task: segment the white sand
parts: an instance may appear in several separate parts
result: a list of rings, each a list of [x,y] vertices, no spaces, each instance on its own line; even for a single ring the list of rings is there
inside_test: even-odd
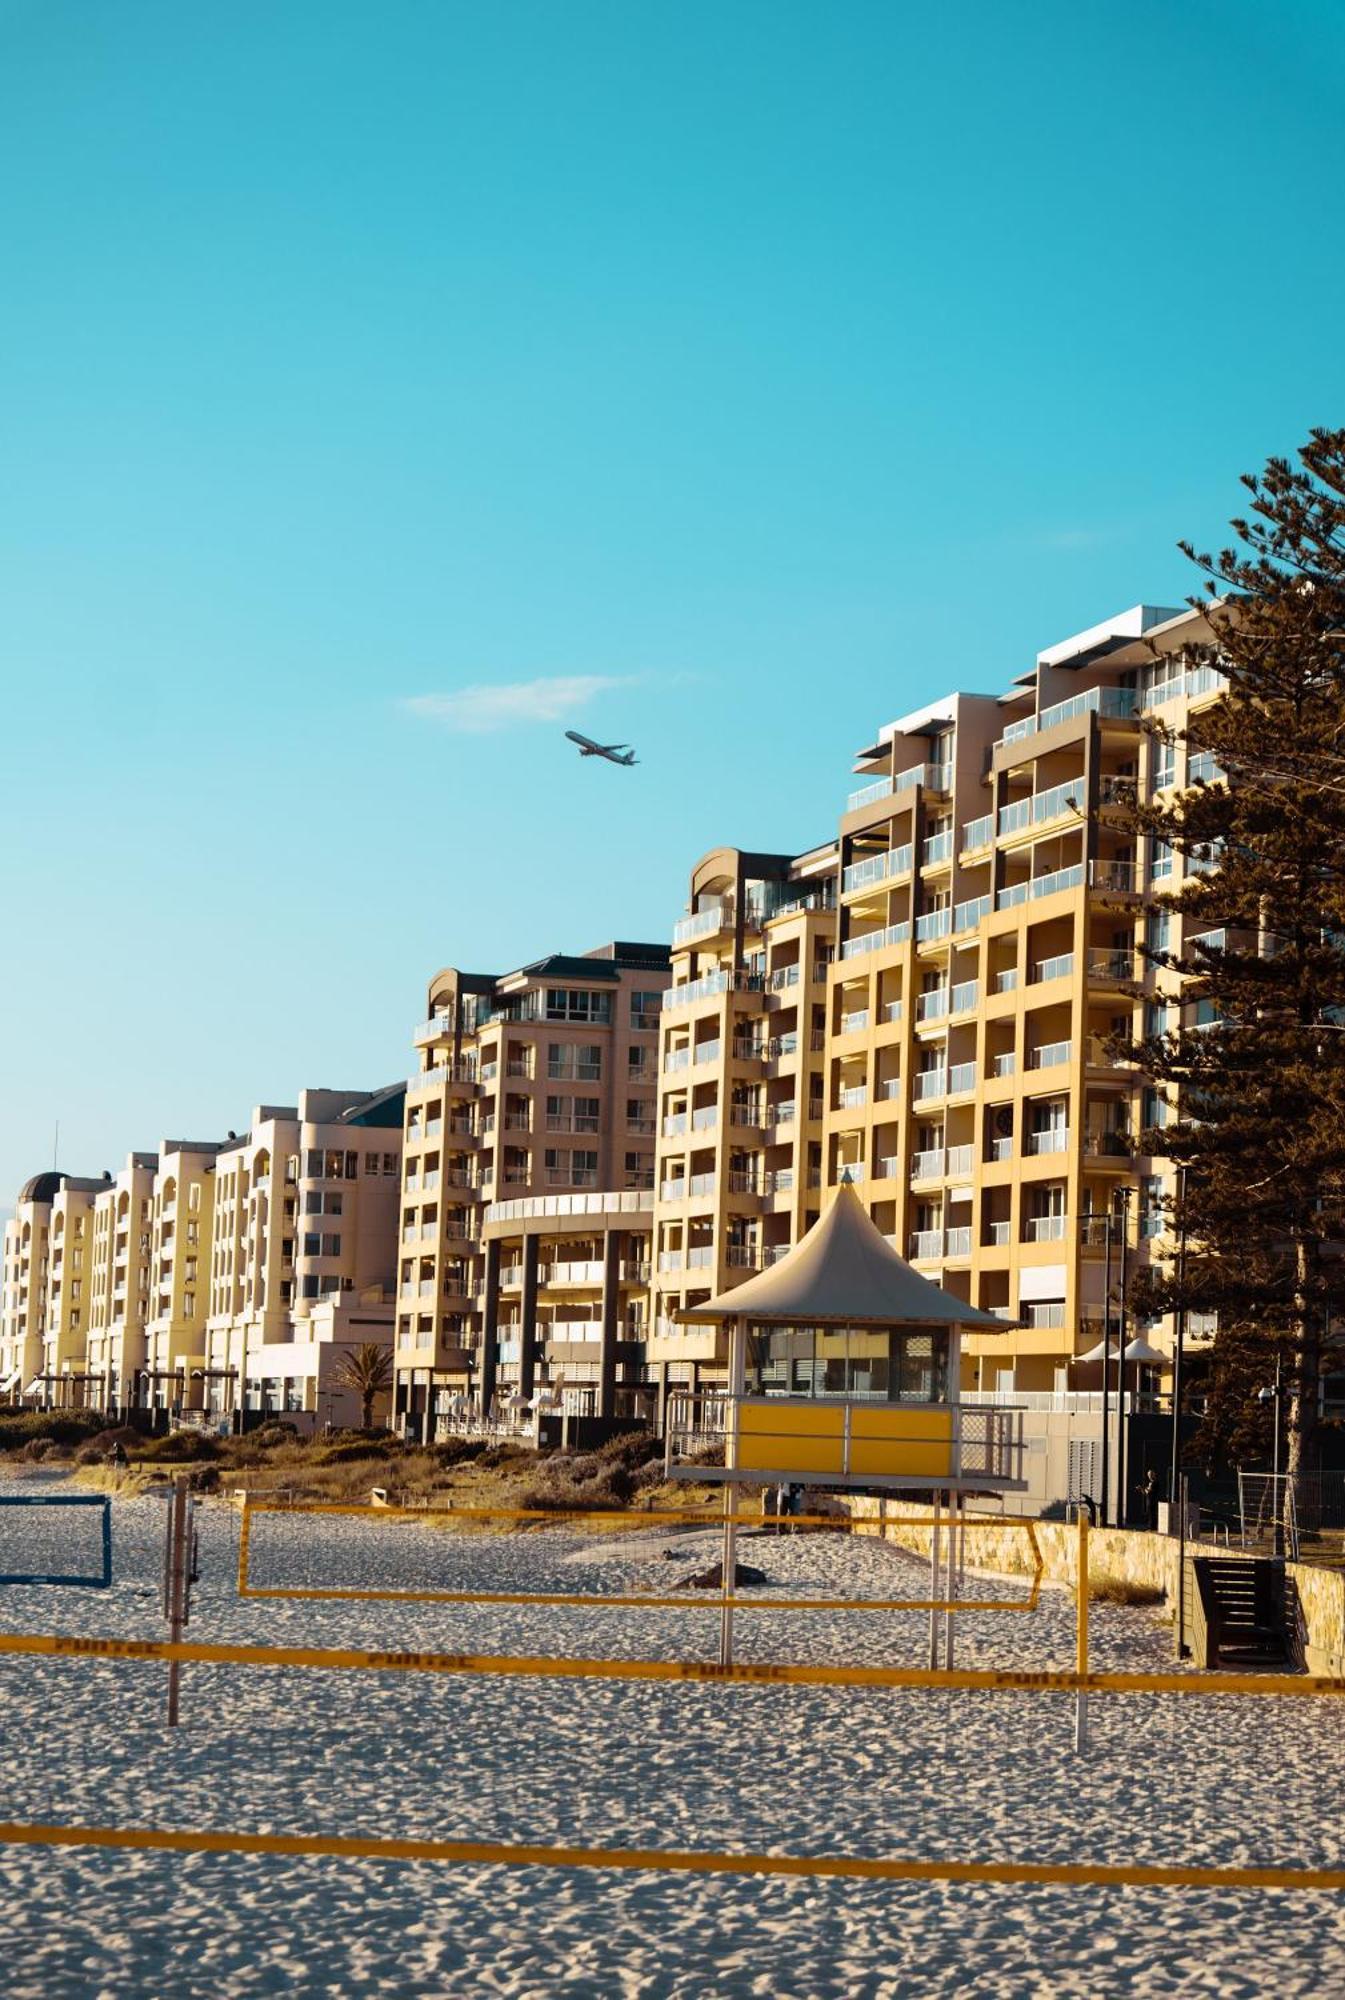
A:
[[[163,1729],[164,1667],[0,1660],[5,1769],[0,1814],[9,1819],[756,1850],[1339,1866],[1343,1715],[1335,1702],[1095,1697],[1091,1757],[1071,1753],[1072,1698],[187,1668],[180,1731]],[[1345,1991],[1345,1898],[1314,1894],[992,1888],[763,1880],[241,1857],[180,1857],[0,1849],[7,1993],[14,2000],[76,1996],[353,1995],[814,1996],[1327,1995]],[[659,1657],[714,1657],[717,1613],[239,1601],[234,1592],[237,1514],[205,1508],[192,1638]],[[689,1562],[711,1558],[713,1537],[674,1537],[669,1560],[639,1537],[593,1547],[564,1532],[483,1538],[310,1518],[259,1523],[255,1580],[601,1591],[675,1589]],[[117,1584],[111,1592],[0,1591],[0,1628],[160,1636],[161,1502],[114,1503]],[[928,1629],[923,1614],[740,1613],[740,1658],[920,1663]],[[892,1549],[833,1538],[748,1539],[740,1550],[782,1593],[921,1594],[922,1566]],[[968,1615],[959,1630],[958,1661],[978,1665],[1071,1664],[1073,1604],[1049,1591],[1034,1615]],[[1094,1607],[1096,1665],[1170,1665],[1170,1632],[1149,1612]]]

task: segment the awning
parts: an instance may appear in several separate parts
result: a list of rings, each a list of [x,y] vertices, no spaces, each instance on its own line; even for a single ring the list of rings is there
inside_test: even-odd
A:
[[[684,1306],[673,1316],[679,1323],[733,1319],[801,1325],[960,1326],[1003,1335],[1017,1322],[989,1313],[952,1295],[911,1268],[876,1227],[848,1181],[843,1181],[826,1213],[778,1263],[735,1288],[699,1305]]]

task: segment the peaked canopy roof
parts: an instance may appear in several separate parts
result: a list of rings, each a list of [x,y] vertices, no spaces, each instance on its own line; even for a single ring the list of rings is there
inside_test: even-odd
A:
[[[895,1251],[870,1218],[848,1180],[841,1184],[828,1210],[781,1261],[732,1290],[699,1305],[683,1307],[675,1317],[683,1321],[742,1319],[810,1325],[961,1325],[987,1331],[1007,1332],[1009,1322],[959,1300],[917,1272]]]

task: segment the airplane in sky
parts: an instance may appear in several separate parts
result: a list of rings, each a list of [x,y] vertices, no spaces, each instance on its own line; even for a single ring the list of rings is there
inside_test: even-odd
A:
[[[622,743],[603,745],[576,731],[566,730],[566,738],[578,747],[582,757],[599,756],[624,767],[633,766],[638,762],[631,747]]]

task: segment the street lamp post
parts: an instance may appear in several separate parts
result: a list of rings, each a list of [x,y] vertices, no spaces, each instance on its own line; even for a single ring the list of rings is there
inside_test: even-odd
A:
[[[1121,1186],[1117,1191],[1121,1206],[1119,1293],[1119,1314],[1117,1368],[1118,1373],[1117,1394],[1117,1526],[1124,1529],[1128,1524],[1127,1487],[1128,1442],[1126,1428],[1125,1350],[1127,1342],[1127,1291],[1130,1188]]]
[[[1104,1289],[1102,1333],[1102,1445],[1101,1510],[1102,1526],[1108,1526],[1110,1521],[1110,1424],[1109,1401],[1111,1322],[1111,1264],[1112,1212],[1109,1206],[1104,1218]]]

